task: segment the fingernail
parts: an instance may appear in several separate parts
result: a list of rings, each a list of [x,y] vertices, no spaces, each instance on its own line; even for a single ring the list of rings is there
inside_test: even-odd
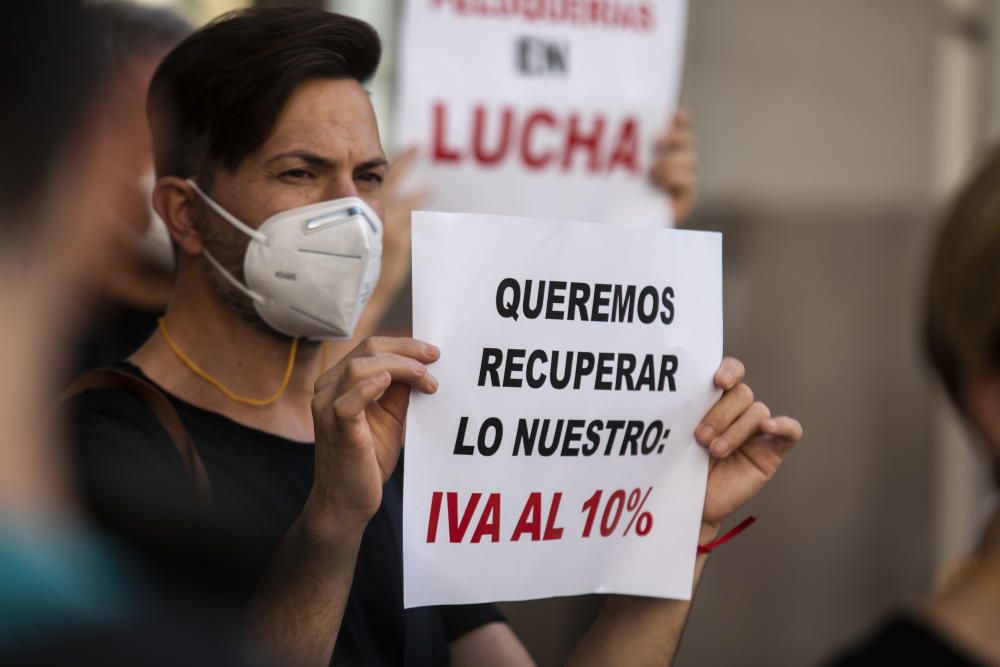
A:
[[[708,425],[704,425],[697,430],[697,438],[700,442],[702,444],[707,446],[712,440],[715,434],[714,429]]]
[[[761,424],[761,428],[768,431],[776,429],[777,424],[773,419],[766,419]]]
[[[425,344],[425,351],[430,355],[436,357],[440,355],[440,351],[438,347],[431,344]]]
[[[724,371],[719,374],[719,381],[721,385],[729,385],[732,381],[732,375],[728,371]]]
[[[712,455],[718,457],[722,457],[726,455],[727,451],[727,443],[721,438],[716,438],[711,444],[709,448]]]
[[[438,389],[439,385],[438,381],[432,376],[428,376],[430,387],[432,391],[436,391]]]

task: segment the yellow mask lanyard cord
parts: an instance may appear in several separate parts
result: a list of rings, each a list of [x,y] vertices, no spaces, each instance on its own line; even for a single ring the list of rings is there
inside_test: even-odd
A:
[[[267,406],[277,401],[288,387],[294,367],[297,351],[298,339],[294,338],[291,345],[288,362],[281,384],[273,395],[265,399],[255,399],[242,396],[232,391],[220,381],[203,370],[189,357],[184,353],[170,335],[163,317],[158,320],[159,330],[168,346],[181,362],[185,364],[194,374],[214,387],[229,399],[239,403],[254,406]],[[325,372],[327,365],[327,345],[324,340],[322,350],[322,361],[321,372]]]

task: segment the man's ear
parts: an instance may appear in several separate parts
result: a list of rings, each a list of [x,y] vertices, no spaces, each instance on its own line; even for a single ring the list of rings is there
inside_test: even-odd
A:
[[[189,183],[177,177],[170,176],[159,179],[156,183],[152,198],[154,208],[167,227],[172,238],[187,255],[200,255],[203,250],[203,242],[194,223],[195,208],[200,204],[198,195]]]
[[[1000,460],[1000,372],[979,373],[970,381],[966,394],[966,402],[968,406],[970,415],[986,439],[994,460]]]

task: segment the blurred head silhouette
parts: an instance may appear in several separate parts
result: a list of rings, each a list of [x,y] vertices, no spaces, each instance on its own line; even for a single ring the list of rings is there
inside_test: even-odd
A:
[[[0,364],[4,369],[0,391],[0,515],[31,509],[34,513],[58,502],[63,493],[61,470],[48,429],[48,410],[68,348],[66,342],[86,310],[81,287],[91,283],[110,252],[110,242],[121,220],[108,213],[121,207],[130,177],[140,167],[139,128],[126,120],[138,113],[117,76],[101,67],[87,18],[78,1],[56,0],[43,3],[16,3],[5,9],[0,28],[0,74],[5,101],[0,107],[0,275],[0,306],[5,324],[0,331]]]
[[[1000,147],[996,147],[974,177],[959,194],[947,216],[934,250],[929,274],[924,321],[925,347],[934,367],[955,404],[985,439],[993,462],[1000,462]]]
[[[132,121],[146,127],[145,105],[150,83],[156,68],[169,51],[193,31],[192,26],[169,9],[136,4],[123,1],[105,1],[86,4],[84,11],[93,32],[93,44],[99,69],[116,77],[120,83],[121,93],[129,97],[129,107],[138,111]],[[154,181],[152,140],[148,130],[143,129],[141,142],[135,147],[141,151],[139,169],[131,180],[126,199],[117,214],[125,224],[123,236],[115,239],[116,264],[134,260],[136,264],[131,271],[119,270],[111,277],[119,282],[142,283],[143,276],[135,274],[145,268],[171,274],[173,257],[167,231],[151,207],[151,194]],[[111,286],[126,301],[156,301],[157,296],[130,293],[127,285]]]

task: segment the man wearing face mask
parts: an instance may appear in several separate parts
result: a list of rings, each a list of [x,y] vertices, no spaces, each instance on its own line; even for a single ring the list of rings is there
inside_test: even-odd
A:
[[[441,354],[432,344],[407,338],[369,338],[331,367],[324,340],[349,338],[378,279],[382,238],[381,190],[387,166],[364,82],[373,75],[380,56],[379,36],[364,22],[316,10],[259,8],[228,15],[192,35],[167,56],[154,77],[150,95],[157,175],[154,203],[179,249],[174,293],[158,332],[118,369],[168,401],[169,410],[155,409],[139,388],[95,389],[77,395],[71,424],[85,495],[97,517],[167,571],[177,564],[170,534],[192,516],[194,506],[210,506],[209,515],[232,536],[229,563],[248,572],[235,586],[256,634],[287,664],[531,665],[531,658],[492,605],[403,610],[401,546],[402,441],[410,390],[433,394],[438,384],[428,368]],[[714,379],[725,394],[701,424],[697,435],[713,456],[700,540],[711,541],[723,520],[764,486],[801,435],[800,425],[754,402],[739,362],[727,358]],[[573,664],[663,664],[672,657],[687,613],[688,602],[612,596],[573,658]],[[197,456],[182,446],[189,436]]]

